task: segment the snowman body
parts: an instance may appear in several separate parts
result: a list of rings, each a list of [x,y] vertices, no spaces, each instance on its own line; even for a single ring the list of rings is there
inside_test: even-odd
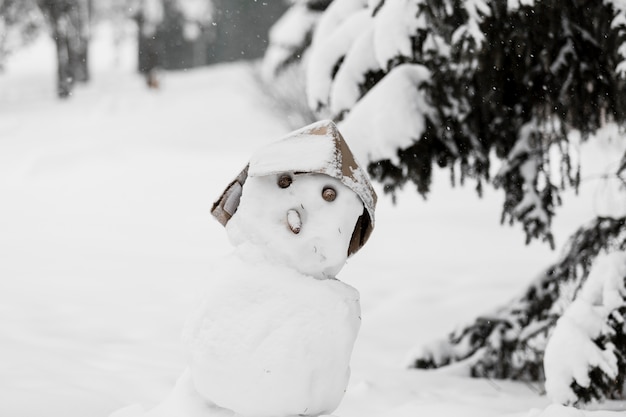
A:
[[[198,394],[212,403],[246,417],[267,417],[328,414],[337,408],[344,394],[349,378],[349,360],[360,324],[359,294],[355,289],[337,280],[331,279],[319,280],[284,266],[268,262],[252,248],[240,248],[216,269],[216,277],[199,307],[189,321],[185,333],[190,352],[189,367],[192,381]]]

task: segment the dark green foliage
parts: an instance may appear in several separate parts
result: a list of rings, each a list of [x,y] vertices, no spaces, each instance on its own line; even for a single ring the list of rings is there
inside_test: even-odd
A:
[[[540,1],[531,6],[521,6],[516,10],[507,9],[507,0],[488,1],[489,13],[484,13],[479,24],[484,38],[481,42],[468,33],[459,36],[457,31],[471,19],[459,1],[422,0],[419,12],[428,18],[428,28],[418,30],[413,38],[414,52],[412,57],[398,57],[389,63],[389,69],[404,62],[421,63],[432,71],[432,81],[424,87],[438,117],[428,135],[431,145],[444,143],[452,152],[446,156],[447,165],[459,164],[461,176],[489,181],[489,155],[491,151],[507,162],[493,183],[505,192],[502,221],[523,222],[528,242],[532,239],[543,239],[553,245],[550,225],[555,208],[560,204],[559,191],[566,187],[578,187],[580,167],[571,165],[568,132],[577,129],[586,137],[608,121],[625,122],[624,82],[614,71],[621,59],[616,51],[623,40],[623,28],[610,26],[616,13],[608,3],[587,1]],[[401,159],[397,167],[387,161],[374,163],[371,170],[377,179],[384,179],[388,191],[412,181],[421,193],[428,187],[430,170],[423,168],[424,163],[439,163],[438,152],[426,150],[424,157]],[[439,35],[451,48],[449,55],[429,48],[428,36]],[[521,172],[526,163],[533,163],[534,177],[522,178]],[[558,148],[559,160],[552,160],[547,151],[552,147]],[[555,179],[549,170],[552,164],[558,164],[560,175]],[[529,201],[523,201],[530,189],[536,195]],[[526,141],[524,149],[517,148]]]
[[[319,11],[324,11],[332,2],[332,0],[307,0],[306,3],[307,7],[312,10]]]
[[[545,345],[560,314],[557,304],[569,304],[585,282],[593,261],[600,251],[610,249],[626,250],[626,219],[598,218],[578,230],[570,239],[559,261],[550,267],[535,280],[521,296],[492,313],[479,317],[472,323],[450,334],[446,340],[425,349],[423,354],[413,359],[413,367],[426,369],[444,366],[454,362],[467,360],[473,376],[531,381],[540,381],[544,380],[543,365],[543,354]],[[584,403],[592,398],[613,398],[621,393],[625,376],[622,372],[618,381],[607,381],[606,376],[595,371],[591,387],[585,388],[579,387],[576,392]],[[596,342],[605,345],[610,342],[618,347],[621,364],[620,369],[625,370],[626,347],[623,323],[624,312],[622,308],[610,317],[608,325],[615,330],[614,334],[606,335]],[[574,291],[562,292],[566,285],[573,285]]]
[[[433,161],[443,168],[453,162],[453,156],[448,148],[437,136],[431,133],[436,129],[431,122],[427,120],[427,125],[425,134],[409,148],[398,150],[397,154],[400,165],[395,165],[389,160],[378,161],[369,165],[368,172],[372,178],[384,184],[384,190],[391,193],[409,181],[415,184],[419,193],[425,196],[430,190],[432,175]]]

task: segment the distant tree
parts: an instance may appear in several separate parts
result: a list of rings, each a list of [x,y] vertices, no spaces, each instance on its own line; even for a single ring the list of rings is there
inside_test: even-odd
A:
[[[91,20],[92,0],[36,0],[48,23],[52,37],[56,44],[57,60],[57,93],[60,98],[66,98],[71,95],[76,82],[88,82],[90,77],[88,56]]]
[[[135,0],[136,19],[139,27],[139,70],[150,78],[150,74],[157,68],[168,69],[183,69],[221,62],[256,59],[262,57],[268,43],[267,32],[269,28],[286,8],[282,1],[268,2],[242,0]]]
[[[39,32],[43,24],[40,13],[38,12],[35,0],[0,0],[0,71],[4,68],[8,56],[17,49],[33,40]]]
[[[268,46],[268,30],[287,8],[283,1],[218,0],[214,0],[216,13],[215,20],[215,39],[210,49],[211,58],[212,62],[227,62],[239,60],[251,60],[261,58]]]
[[[152,87],[155,82],[156,72],[161,63],[163,53],[160,40],[157,34],[158,29],[165,17],[163,4],[162,0],[140,0],[136,2],[136,6],[132,11],[137,22],[138,26],[138,71],[146,76],[148,85]]]
[[[138,36],[139,72],[146,75],[149,86],[155,87],[157,82],[156,75],[158,69],[183,69],[206,64],[209,45],[213,38],[215,30],[212,24],[215,17],[215,13],[213,0],[138,0],[134,16],[139,26]]]
[[[550,226],[563,189],[578,187],[581,179],[577,145],[608,124],[626,125],[626,7],[622,1],[569,0],[561,2],[537,0],[334,0],[307,25],[284,25],[284,32],[302,41],[288,53],[268,55],[266,74],[276,74],[300,57],[306,61],[308,104],[320,117],[334,118],[360,158],[368,163],[370,173],[390,194],[411,182],[423,196],[430,191],[433,165],[450,168],[453,180],[474,179],[479,195],[486,182],[504,191],[502,221],[522,224],[528,242],[536,238],[555,246]],[[448,339],[414,356],[413,367],[436,367],[460,360],[468,361],[472,375],[542,381],[547,337],[567,322],[566,308],[583,290],[597,254],[626,249],[626,154],[608,176],[618,184],[616,210],[581,228],[571,239],[561,258],[520,299],[450,335]],[[625,308],[617,301],[597,318],[602,332],[582,332],[608,362],[589,362],[587,377],[572,378],[574,397],[554,395],[572,402],[623,395],[624,367],[623,351]],[[502,163],[495,177],[491,177],[490,166],[495,159]],[[285,15],[308,4],[297,1]],[[622,277],[614,274],[611,279],[617,283]]]

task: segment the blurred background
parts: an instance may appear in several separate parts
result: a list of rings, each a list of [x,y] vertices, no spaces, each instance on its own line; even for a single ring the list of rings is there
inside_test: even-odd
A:
[[[136,401],[149,408],[165,398],[186,364],[178,333],[211,271],[211,263],[232,251],[223,228],[208,215],[211,204],[246,163],[254,149],[321,117],[334,119],[358,159],[367,166],[379,196],[376,230],[367,246],[350,261],[339,277],[360,290],[364,321],[353,357],[353,376],[338,416],[364,417],[537,415],[530,407],[545,408],[543,354],[553,328],[585,284],[595,258],[603,251],[623,251],[626,246],[626,141],[623,134],[626,117],[626,5],[616,0],[559,2],[510,0],[0,0],[0,417],[103,416]],[[616,376],[593,373],[594,384],[580,398],[614,399],[613,381],[626,381],[626,366]],[[589,335],[573,335],[596,346],[623,346],[624,326],[598,342]],[[588,355],[583,352],[573,361],[586,371]],[[565,388],[572,386],[571,374],[561,378]],[[442,366],[442,372],[413,369]]]
[[[145,76],[151,87],[157,87],[157,71],[162,70],[181,70],[223,62],[238,60],[253,60],[262,57],[268,45],[268,32],[270,27],[287,8],[287,3],[280,1],[173,0],[119,0],[105,1],[83,0],[3,0],[0,4],[0,70],[5,68],[12,53],[28,45],[44,33],[49,36],[56,46],[57,95],[62,98],[71,95],[75,85],[89,81],[93,55],[90,45],[96,27],[109,26],[115,49],[121,48],[124,43],[131,40],[136,44],[137,71]]]

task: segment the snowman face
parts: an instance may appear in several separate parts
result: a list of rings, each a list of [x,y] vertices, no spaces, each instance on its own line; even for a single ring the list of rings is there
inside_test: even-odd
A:
[[[235,245],[247,242],[259,247],[266,257],[295,269],[304,274],[320,278],[334,277],[344,265],[347,258],[348,247],[357,221],[364,208],[360,198],[351,190],[335,178],[322,174],[295,174],[291,171],[272,175],[248,177],[244,185],[240,202],[237,211],[227,226],[229,236]]]

